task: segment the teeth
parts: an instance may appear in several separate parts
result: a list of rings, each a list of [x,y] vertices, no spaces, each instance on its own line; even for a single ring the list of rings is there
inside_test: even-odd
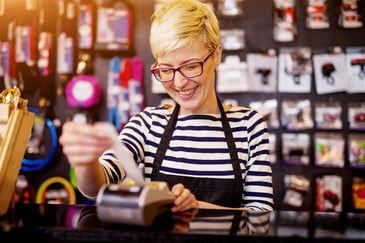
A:
[[[189,89],[191,90],[180,91],[179,93],[182,95],[187,95],[192,93],[194,89]]]

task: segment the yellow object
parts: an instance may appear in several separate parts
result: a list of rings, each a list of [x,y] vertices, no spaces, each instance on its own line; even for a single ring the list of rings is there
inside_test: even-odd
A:
[[[0,100],[2,104],[0,104],[1,111],[7,111],[9,115],[8,120],[2,118],[2,122],[1,126],[3,131],[3,135],[1,135],[0,152],[0,216],[7,212],[13,197],[17,177],[18,177],[22,160],[24,156],[29,138],[31,134],[34,121],[34,113],[27,111],[25,104],[26,104],[25,100],[21,99],[16,87],[13,90],[7,89],[0,94]]]
[[[76,202],[76,195],[74,189],[72,185],[69,181],[62,177],[53,177],[49,178],[46,180],[40,185],[36,195],[36,203],[46,203],[45,199],[45,195],[47,190],[50,185],[55,184],[61,184],[68,194],[68,204],[75,204]]]

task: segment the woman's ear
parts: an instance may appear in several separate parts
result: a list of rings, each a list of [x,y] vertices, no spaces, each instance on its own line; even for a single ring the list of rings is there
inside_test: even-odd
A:
[[[215,51],[214,56],[215,66],[215,70],[217,70],[219,65],[220,65],[222,56],[222,46],[220,45],[218,45]]]

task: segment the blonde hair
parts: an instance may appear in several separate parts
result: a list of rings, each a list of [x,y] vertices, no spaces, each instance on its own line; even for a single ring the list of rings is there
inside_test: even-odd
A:
[[[172,0],[163,5],[151,16],[150,45],[153,56],[156,58],[164,56],[167,52],[171,52],[180,48],[187,47],[198,41],[200,41],[206,45],[209,50],[214,50],[220,43],[220,33],[218,20],[213,11],[205,4],[197,0]]]

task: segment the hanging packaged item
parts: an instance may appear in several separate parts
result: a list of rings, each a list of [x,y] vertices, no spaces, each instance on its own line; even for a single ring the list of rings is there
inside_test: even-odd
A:
[[[365,130],[365,103],[363,102],[358,102],[352,101],[354,102],[349,102],[348,105],[347,110],[348,108],[348,120],[349,128],[352,130]]]
[[[365,84],[364,86],[365,80],[365,46],[356,46],[358,47],[352,46],[354,47],[347,47],[346,50],[346,58],[345,56],[347,77],[348,81],[347,90],[348,93],[364,93],[365,91]]]
[[[95,49],[103,53],[112,52],[113,55],[118,54],[132,53],[133,45],[133,18],[132,9],[130,3],[126,1],[122,0],[116,0],[112,1],[108,0],[103,0],[98,10],[97,14],[98,16],[96,28],[96,40]]]
[[[328,14],[328,0],[306,0],[306,27],[310,29],[326,29],[330,27],[329,19]]]
[[[282,142],[282,151],[283,161],[285,164],[300,165],[309,165],[310,161],[310,138],[309,134],[305,133],[283,133],[281,138]]]
[[[247,72],[247,66],[246,62],[241,62],[239,55],[230,55],[225,58],[224,62],[219,65],[217,72],[217,91],[220,93],[235,93],[245,91],[247,91],[248,87]]]
[[[344,168],[345,162],[344,153],[345,155],[345,140],[342,134],[337,134],[317,132],[314,137],[315,151],[315,166],[326,167]]]
[[[362,19],[362,1],[358,0],[341,0],[339,7],[338,6],[339,10],[338,22],[339,26],[345,28],[360,28],[363,26]]]
[[[36,65],[36,43],[37,37],[36,37],[38,26],[38,21],[37,2],[33,0],[27,0],[23,5],[21,11],[25,14],[18,17],[18,22],[16,28],[16,63],[26,63],[26,65],[31,66]]]
[[[365,135],[363,134],[350,134],[348,137],[348,156],[349,166],[352,168],[364,169],[365,167]]]
[[[44,0],[39,0],[39,27],[38,42],[37,46],[38,48],[37,53],[38,55],[37,60],[38,74],[37,85],[37,89],[39,89],[39,98],[41,99],[45,98],[48,102],[53,103],[56,96],[55,93],[55,82],[54,75],[56,68],[56,35],[55,35],[57,27],[56,25],[57,21],[57,15],[53,13],[57,13],[57,6],[56,2],[52,1]],[[52,107],[51,103],[49,107]]]
[[[34,84],[38,81],[37,58],[38,56],[37,49],[39,29],[39,2],[35,0],[26,0],[22,1],[19,1],[15,11],[18,13],[14,19],[16,25],[14,25],[15,33],[15,45],[16,67],[16,80],[17,86],[21,89],[24,94],[34,95],[36,88]]]
[[[307,47],[302,47],[298,46],[296,47],[287,47],[281,48],[279,52],[278,79],[278,88],[279,92],[300,93],[310,93],[311,89],[312,79],[312,71],[313,73],[311,54],[311,48]]]
[[[64,95],[65,88],[67,83],[75,72],[76,67],[77,49],[77,16],[78,10],[76,2],[73,0],[60,0],[58,3],[58,11],[59,32],[57,38],[57,73],[59,76],[59,82],[57,86],[57,95],[59,96]]]
[[[223,17],[238,17],[243,15],[243,5],[244,1],[242,0],[220,0],[218,1],[217,12],[218,14]]]
[[[130,116],[133,116],[142,111],[144,107],[143,85],[143,61],[141,57],[136,56],[131,59],[132,67],[132,77],[129,81],[128,90],[129,88],[129,94],[130,112]]]
[[[343,126],[342,121],[342,109],[341,104],[340,102],[330,101],[328,102],[324,101],[322,102],[318,101],[316,102],[315,103],[315,111],[314,115],[315,119],[315,124],[317,129],[333,129],[337,130],[342,129]]]
[[[1,25],[0,38],[0,90],[7,88],[11,88],[15,85],[19,88],[21,88],[16,76],[17,72],[16,61],[16,50],[15,52],[16,40],[15,30],[16,24],[16,19],[11,14],[16,10],[17,5],[13,3],[11,5],[10,1],[0,1],[0,21]]]
[[[330,52],[314,54],[313,59],[314,73],[316,90],[318,94],[324,94],[341,92],[345,92],[347,88],[347,75],[345,67],[345,55],[342,51],[340,47],[334,47]]]
[[[81,49],[91,50],[94,46],[95,32],[96,10],[96,5],[94,1],[92,0],[80,0],[78,15],[78,47]]]
[[[353,205],[356,210],[364,210],[365,208],[365,177],[355,176],[352,178],[352,197]]]
[[[245,47],[245,32],[243,29],[233,28],[231,29],[222,29],[220,33],[221,37],[222,49],[225,51],[232,51],[243,50]]]
[[[293,41],[296,34],[297,34],[296,18],[296,0],[273,0],[273,20],[274,24],[273,37],[274,40],[280,42],[289,42]]]
[[[286,188],[283,200],[284,203],[290,206],[298,208],[302,206],[308,195],[308,193],[310,189],[310,183],[309,179],[303,176],[297,175],[290,175],[288,174],[284,176],[284,180],[285,188]]]
[[[4,88],[11,88],[14,84],[18,83],[16,81],[16,73],[15,52],[15,48],[14,41],[2,41],[4,42],[0,42],[0,55],[1,59],[0,63],[1,77],[3,77],[4,83]]]
[[[315,180],[315,210],[322,212],[342,212],[342,177],[338,175],[324,175],[318,176]]]
[[[314,122],[311,114],[312,110],[311,105],[311,99],[294,100],[290,100],[286,99],[282,101],[281,114],[281,124],[282,128],[289,130],[299,130],[310,129],[314,127]]]
[[[271,49],[266,52],[262,53],[248,53],[246,59],[247,59],[248,73],[248,91],[255,92],[275,93],[277,88],[277,66],[278,60],[275,49]]]
[[[278,113],[278,100],[276,99],[266,99],[268,100],[256,101],[251,101],[248,106],[256,110],[260,113],[261,113],[265,120],[269,129],[275,129],[279,128],[280,122],[279,124]]]
[[[143,62],[141,58],[137,56],[131,58],[115,56],[110,61],[109,65],[107,95],[108,119],[115,127],[118,131],[121,130],[128,121],[130,117],[135,115],[143,110],[144,106],[143,87]]]
[[[120,87],[120,91],[118,99],[118,104],[117,108],[120,124],[116,127],[118,131],[120,131],[128,121],[130,117],[129,110],[130,112],[130,105],[129,100],[130,96],[129,91],[129,80],[131,80],[132,76],[132,69],[131,60],[128,58],[124,58],[121,60],[120,77],[119,85]]]

